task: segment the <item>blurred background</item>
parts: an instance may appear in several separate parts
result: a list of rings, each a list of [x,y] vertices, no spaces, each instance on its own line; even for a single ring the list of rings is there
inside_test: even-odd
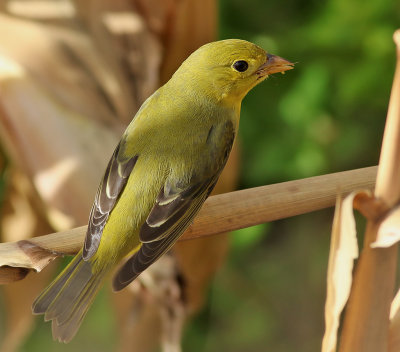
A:
[[[0,160],[0,199],[2,203],[2,241],[19,239],[84,224],[102,171],[123,129],[145,97],[166,80],[185,57],[203,43],[214,39],[239,38],[254,42],[270,52],[297,63],[295,69],[284,76],[274,75],[248,94],[243,103],[239,141],[219,192],[253,187],[377,164],[395,64],[395,50],[391,35],[399,27],[400,3],[387,0],[270,1],[266,0],[172,1],[90,1],[82,3],[70,1],[10,1],[0,1],[0,133],[2,150]],[[181,300],[185,313],[182,341],[182,351],[205,352],[219,351],[315,351],[320,349],[324,326],[325,283],[333,208],[242,230],[198,244],[193,241],[176,250],[178,270],[186,279],[186,300]],[[74,351],[148,350],[137,342],[122,342],[121,326],[126,326],[125,306],[116,304],[108,287],[102,290],[74,340],[66,346],[52,341],[50,325],[41,318],[26,316],[33,298],[63,264],[59,261],[52,268],[46,269],[40,282],[33,273],[23,281],[4,286],[0,298],[0,341],[8,341],[7,351]],[[74,173],[77,165],[88,167],[84,176]],[[129,11],[130,16],[106,16]],[[151,324],[146,327],[147,333],[154,330]],[[193,276],[204,279],[192,283]],[[192,247],[206,249],[201,253]]]

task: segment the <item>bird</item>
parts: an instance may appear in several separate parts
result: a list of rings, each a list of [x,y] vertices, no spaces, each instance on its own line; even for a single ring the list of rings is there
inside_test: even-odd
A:
[[[70,263],[36,299],[32,306],[33,314],[43,314],[46,321],[52,320],[52,333],[55,340],[67,343],[75,336],[97,293],[111,273],[118,269],[112,280],[113,291],[118,291],[130,284],[147,268],[170,249],[191,223],[215,185],[225,165],[238,131],[242,100],[251,89],[264,80],[271,74],[291,70],[295,65],[289,61],[269,53],[253,43],[239,39],[226,39],[205,44],[191,54],[164,85],[154,92],[142,105],[127,128],[113,153],[100,183],[90,212],[87,231],[83,246]]]

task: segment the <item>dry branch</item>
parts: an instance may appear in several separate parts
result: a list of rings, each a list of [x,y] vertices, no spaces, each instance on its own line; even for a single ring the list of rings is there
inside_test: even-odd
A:
[[[189,239],[217,234],[313,211],[333,206],[338,193],[346,194],[356,189],[373,189],[377,168],[375,167],[342,172],[244,190],[213,196],[208,199],[192,225],[183,236],[182,239]],[[76,253],[82,245],[87,226],[38,237],[28,240],[0,244],[0,266],[7,268],[8,278],[10,273],[9,267],[27,268],[39,271],[57,256]],[[0,283],[3,274],[0,267]]]

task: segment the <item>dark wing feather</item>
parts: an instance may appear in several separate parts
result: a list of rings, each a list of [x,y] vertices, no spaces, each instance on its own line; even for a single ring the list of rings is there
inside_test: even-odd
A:
[[[168,195],[165,190],[170,188],[168,187],[163,187],[160,192],[152,209],[145,222],[141,227],[139,236],[141,243],[147,243],[159,240],[167,236],[172,229],[175,223],[179,221],[180,218],[185,216],[185,214],[190,207],[193,206],[193,202],[207,189],[208,189],[213,182],[210,180],[205,181],[207,182],[194,184],[183,190],[178,190],[174,192],[168,191]]]
[[[148,220],[144,223],[140,231],[140,238],[148,240],[143,243],[138,251],[123,265],[114,278],[113,283],[113,289],[117,291],[121,290],[131,282],[143,271],[165,253],[175,242],[179,237],[187,228],[214,187],[218,177],[216,177],[202,184],[198,184],[180,193],[174,202],[175,207],[168,204],[168,209],[165,213],[161,208],[164,207],[157,202],[148,218],[152,218],[156,223],[163,222],[158,226],[153,227],[149,225]],[[164,191],[163,187],[158,200],[164,199],[162,195]],[[165,221],[162,221],[162,214],[167,214]]]
[[[89,220],[88,227],[84,244],[82,256],[84,260],[90,259],[98,249],[103,230],[110,213],[114,207],[120,194],[123,190],[138,158],[138,155],[128,158],[122,156],[121,149],[125,141],[123,138],[115,150],[108,165],[102,180],[97,191],[94,203],[91,210]]]

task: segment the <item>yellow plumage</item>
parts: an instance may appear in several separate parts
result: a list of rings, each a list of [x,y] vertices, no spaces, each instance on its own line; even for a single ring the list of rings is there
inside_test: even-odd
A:
[[[185,61],[168,82],[151,96],[142,106],[125,132],[111,159],[95,198],[91,213],[84,247],[68,266],[36,300],[33,305],[33,313],[45,315],[45,320],[52,320],[53,337],[67,343],[76,333],[88,309],[107,274],[126,256],[131,255],[114,278],[113,285],[115,290],[121,290],[171,247],[188,226],[213,188],[226,162],[236,134],[239,123],[241,101],[248,91],[272,73],[285,71],[292,68],[292,64],[284,59],[269,54],[254,44],[241,40],[226,40],[208,44],[197,50]]]

